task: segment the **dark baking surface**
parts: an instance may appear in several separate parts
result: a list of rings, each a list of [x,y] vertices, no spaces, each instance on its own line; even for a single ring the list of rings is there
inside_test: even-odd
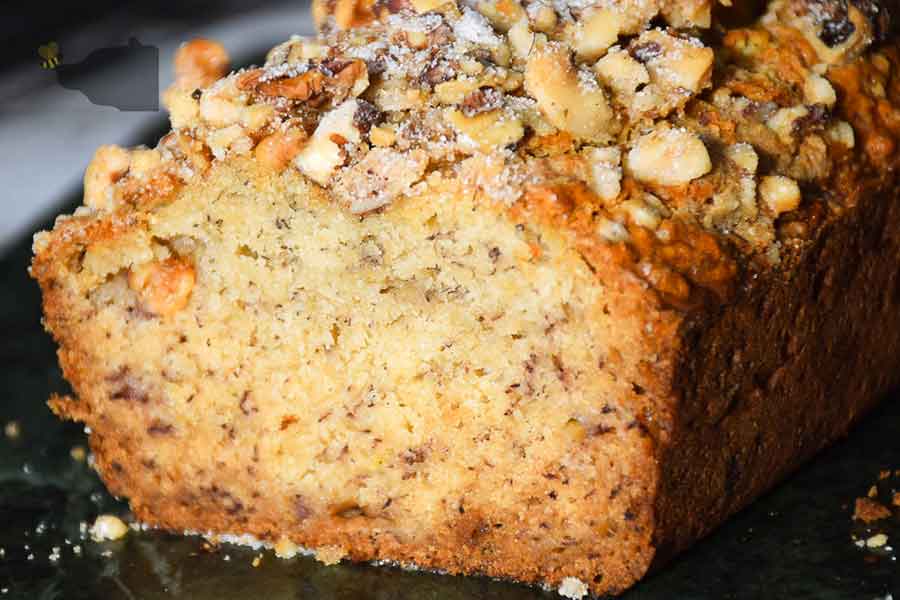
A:
[[[30,257],[30,239],[24,239],[0,258],[0,383],[5,397],[0,402],[0,427],[14,420],[21,430],[18,438],[0,434],[0,599],[102,599],[187,598],[198,600],[263,599],[454,599],[458,598],[513,599],[560,598],[556,594],[481,578],[465,578],[406,572],[392,568],[345,564],[327,567],[305,556],[282,561],[266,550],[256,568],[251,563],[261,553],[231,545],[209,548],[202,539],[149,531],[131,532],[122,540],[97,544],[85,538],[79,527],[103,513],[127,514],[127,504],[111,497],[87,464],[71,458],[70,449],[87,444],[80,425],[58,422],[44,404],[50,393],[67,391],[55,360],[55,345],[40,325],[39,290],[26,272]],[[878,481],[880,471],[900,468],[900,394],[895,393],[856,428],[850,437],[831,447],[789,480],[738,515],[704,541],[626,594],[624,599],[727,599],[760,598],[885,600],[891,594],[900,600],[900,570],[892,544],[900,544],[900,516],[867,527],[851,520],[854,500],[877,482],[881,498],[888,503],[895,490],[900,491],[900,476]],[[888,535],[888,547],[877,550],[856,547],[852,538],[865,539],[880,531]],[[78,202],[73,194],[64,210],[68,213]],[[49,218],[34,228],[48,228],[53,220]]]

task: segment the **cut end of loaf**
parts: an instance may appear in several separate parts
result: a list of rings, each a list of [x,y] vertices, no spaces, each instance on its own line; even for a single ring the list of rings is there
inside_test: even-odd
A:
[[[284,538],[306,547],[339,546],[357,560],[391,560],[454,572],[481,573],[558,586],[566,577],[591,575],[593,591],[624,589],[643,574],[652,557],[653,427],[645,409],[664,357],[645,356],[653,312],[642,312],[623,294],[633,280],[601,279],[561,231],[511,216],[436,176],[429,196],[412,197],[390,210],[361,217],[337,207],[300,176],[287,172],[275,178],[249,161],[217,165],[203,184],[185,188],[172,203],[125,225],[81,229],[63,263],[36,260],[36,272],[45,288],[48,327],[61,339],[61,361],[79,399],[55,403],[56,411],[89,424],[100,471],[114,492],[128,496],[140,519],[166,528],[248,533],[270,542]]]

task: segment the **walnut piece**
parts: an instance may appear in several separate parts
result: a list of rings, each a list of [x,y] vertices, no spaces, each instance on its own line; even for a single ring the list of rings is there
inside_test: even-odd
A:
[[[673,128],[669,129],[658,129],[638,139],[634,146],[628,154],[626,168],[638,181],[667,186],[683,185],[709,172],[712,167],[710,158],[706,147],[697,135],[685,129]]]
[[[374,148],[368,152],[364,158],[354,165],[343,169],[337,177],[332,189],[336,196],[349,206],[351,212],[357,214],[365,213],[381,207],[391,202],[396,198],[409,193],[411,186],[422,178],[428,163],[428,154],[422,150],[402,152],[387,148]]]
[[[195,89],[208,87],[217,80],[225,76],[230,69],[230,61],[227,52],[223,46],[217,42],[206,39],[198,38],[183,44],[176,52],[174,58],[175,86],[181,89],[191,91]]]
[[[590,141],[607,141],[619,128],[605,94],[589,72],[579,72],[572,63],[565,47],[557,44],[547,44],[541,48],[533,49],[527,62],[525,76],[525,89],[537,102],[540,110],[551,124],[581,140]]]
[[[136,292],[144,308],[153,314],[164,317],[173,315],[185,307],[189,301],[196,279],[194,267],[184,259],[172,257],[161,261],[153,261],[132,268],[128,275],[128,283],[130,288]]]
[[[277,171],[283,170],[298,154],[307,140],[307,135],[302,129],[292,128],[285,131],[278,131],[262,139],[254,150],[254,156],[262,166]]]
[[[602,200],[611,201],[617,198],[621,190],[622,169],[621,164],[621,152],[618,147],[597,148],[593,147],[586,150],[584,154],[591,167],[591,186],[593,190]]]
[[[759,191],[760,197],[764,205],[768,207],[776,216],[786,212],[794,210],[799,207],[802,198],[800,189],[796,181],[790,178],[782,176],[775,175],[762,177],[759,184]]]
[[[607,8],[594,8],[587,11],[571,28],[571,44],[578,59],[587,62],[593,62],[605,53],[608,48],[615,44],[624,24],[623,14],[619,11]]]
[[[460,133],[464,136],[462,140],[464,146],[486,152],[518,142],[524,136],[524,127],[520,119],[510,115],[501,109],[496,109],[471,116],[466,116],[462,111],[454,109],[448,109],[445,115],[446,120]]]
[[[98,148],[87,168],[84,178],[84,204],[89,207],[98,210],[109,208],[112,200],[112,185],[126,174],[130,165],[130,153],[124,148],[114,145],[105,145]]]
[[[346,143],[358,144],[361,138],[359,129],[354,125],[354,119],[359,103],[355,100],[348,100],[323,116],[310,141],[295,157],[294,163],[301,172],[320,185],[326,185],[334,173],[346,161],[346,155],[342,147]]]

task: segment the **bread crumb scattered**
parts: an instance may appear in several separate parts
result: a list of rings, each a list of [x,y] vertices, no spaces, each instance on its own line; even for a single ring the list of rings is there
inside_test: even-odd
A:
[[[339,563],[347,554],[346,549],[339,546],[324,546],[315,550],[315,559],[324,564],[329,566]]]
[[[866,540],[866,546],[869,548],[880,548],[886,545],[888,538],[886,534],[880,533],[874,535],[870,537]]]
[[[91,538],[96,542],[100,542],[108,540],[116,540],[122,538],[128,531],[128,527],[121,519],[114,515],[99,515],[90,529]]]
[[[287,559],[292,558],[298,554],[300,550],[300,546],[285,538],[281,538],[273,547],[275,554],[278,558]]]
[[[76,445],[70,449],[70,457],[74,460],[80,462],[84,462],[86,459],[86,452],[84,446]]]
[[[255,568],[259,567],[261,563],[262,559],[262,554],[260,554],[253,558],[251,565]]]
[[[18,439],[21,434],[21,429],[20,425],[18,421],[13,420],[6,423],[4,430],[5,435],[8,439],[13,440]]]
[[[853,519],[861,521],[865,523],[869,523],[890,517],[892,512],[886,507],[877,501],[870,498],[857,498],[855,504]]]
[[[562,596],[575,600],[579,600],[588,595],[588,588],[586,584],[578,578],[572,577],[567,577],[562,580],[557,592]]]

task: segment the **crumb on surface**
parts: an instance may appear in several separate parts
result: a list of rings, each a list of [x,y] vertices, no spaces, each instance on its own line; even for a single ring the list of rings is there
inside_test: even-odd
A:
[[[888,540],[887,534],[879,533],[869,537],[866,541],[866,546],[869,548],[880,548],[886,545]]]
[[[562,581],[558,589],[558,592],[561,596],[575,600],[578,600],[587,596],[588,592],[588,588],[586,584],[578,578],[572,577],[565,577]]]
[[[70,457],[74,460],[78,462],[85,462],[87,455],[86,451],[84,447],[80,445],[75,445],[70,450]]]
[[[118,517],[114,515],[105,514],[97,517],[93,525],[90,529],[91,538],[96,542],[100,542],[110,540],[117,540],[123,537],[128,531],[128,526]]]
[[[343,558],[347,556],[347,552],[345,548],[338,546],[324,546],[315,550],[315,559],[324,564],[329,566],[339,563]]]
[[[855,504],[853,519],[867,523],[869,523],[890,517],[892,512],[879,502],[870,498],[857,498]]]
[[[273,547],[274,553],[278,558],[287,559],[292,558],[300,552],[300,547],[288,539],[282,537]]]
[[[8,422],[7,422],[4,428],[4,433],[7,438],[11,440],[14,440],[19,438],[21,434],[21,427],[18,421],[13,420]]]

